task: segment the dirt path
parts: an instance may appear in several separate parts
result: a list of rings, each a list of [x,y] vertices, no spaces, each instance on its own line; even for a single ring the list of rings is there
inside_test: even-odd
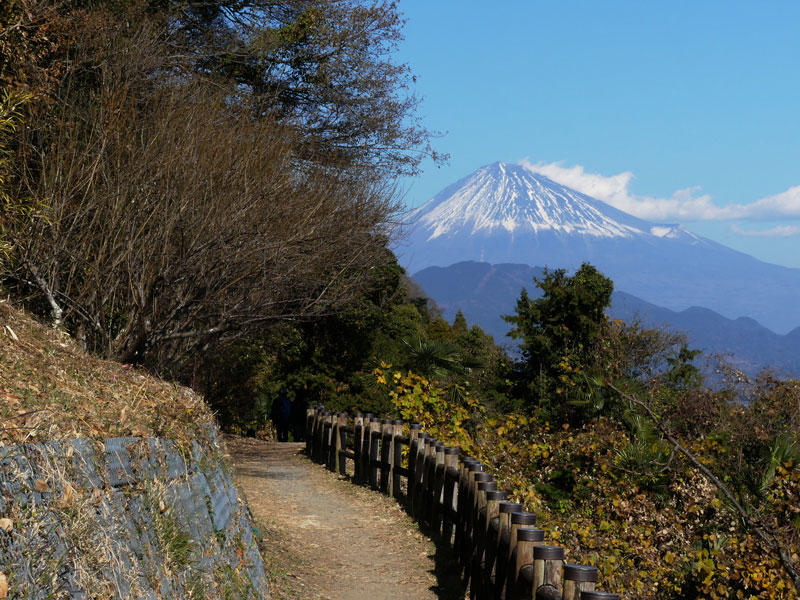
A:
[[[420,532],[415,524],[394,500],[358,486],[310,461],[300,453],[305,444],[285,443],[281,444],[231,436],[225,438],[238,482],[262,531],[264,553],[266,557],[275,600],[325,599],[342,600],[454,599],[463,598],[450,559],[437,554],[434,544]]]

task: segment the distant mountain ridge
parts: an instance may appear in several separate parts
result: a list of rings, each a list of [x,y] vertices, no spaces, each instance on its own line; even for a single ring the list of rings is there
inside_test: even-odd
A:
[[[654,305],[618,289],[613,296],[609,316],[627,321],[639,317],[645,326],[668,326],[671,330],[685,332],[689,339],[691,347],[701,349],[708,355],[714,353],[731,354],[730,363],[750,374],[754,374],[763,368],[769,366],[776,368],[781,374],[800,377],[800,326],[784,336],[776,334],[750,318],[729,319],[708,309],[693,307],[677,312]],[[509,328],[501,316],[505,314],[513,314],[521,289],[525,287],[533,298],[539,291],[532,280],[544,275],[544,268],[519,264],[492,264],[470,261],[465,261],[445,267],[427,267],[412,277],[442,309],[446,318],[451,321],[457,311],[462,310],[468,322],[477,324],[493,336],[498,344],[511,345],[511,339],[505,336]]]
[[[601,201],[571,189],[517,164],[495,163],[479,169],[451,185],[409,215],[410,235],[396,250],[401,263],[412,273],[430,266],[446,266],[463,261],[483,261],[494,264],[511,263],[574,269],[587,260],[613,279],[617,287],[649,302],[676,312],[700,305],[731,319],[747,316],[778,332],[785,333],[800,325],[800,270],[772,265],[697,235],[676,224],[655,223],[636,218]]]

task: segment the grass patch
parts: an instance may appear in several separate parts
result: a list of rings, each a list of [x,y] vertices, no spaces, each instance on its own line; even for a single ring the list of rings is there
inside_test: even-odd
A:
[[[7,301],[0,301],[0,443],[40,442],[70,438],[100,439],[121,436],[160,437],[174,440],[179,448],[190,449],[192,440],[200,434],[203,426],[214,425],[213,416],[201,397],[190,389],[158,379],[140,369],[88,355],[68,334],[45,326],[23,311],[14,307]]]

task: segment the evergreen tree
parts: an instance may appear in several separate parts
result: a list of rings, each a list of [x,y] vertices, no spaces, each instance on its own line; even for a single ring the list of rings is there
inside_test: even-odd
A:
[[[530,402],[538,404],[560,419],[580,419],[602,406],[602,396],[593,383],[603,363],[603,351],[599,342],[610,324],[604,310],[609,306],[614,283],[587,262],[574,275],[568,276],[565,270],[546,271],[544,277],[534,281],[544,294],[539,298],[531,299],[524,288],[516,305],[516,314],[503,317],[514,326],[508,335],[520,341],[521,358],[517,366],[517,377],[523,394]]]

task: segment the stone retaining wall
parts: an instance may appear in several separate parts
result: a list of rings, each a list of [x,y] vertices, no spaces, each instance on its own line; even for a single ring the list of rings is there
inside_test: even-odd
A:
[[[0,446],[0,517],[5,527],[0,527],[0,572],[8,578],[9,598],[43,599],[58,598],[178,599],[189,598],[231,599],[240,598],[269,599],[267,579],[255,539],[258,534],[222,460],[220,444],[214,431],[207,428],[189,452],[182,454],[171,441],[151,438],[110,438],[101,443],[78,439],[40,444]]]

